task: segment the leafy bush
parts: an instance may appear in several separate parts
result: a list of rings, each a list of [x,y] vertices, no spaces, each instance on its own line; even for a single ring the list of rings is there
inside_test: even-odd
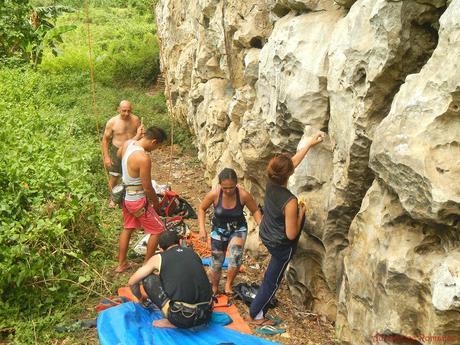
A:
[[[0,189],[2,193],[0,200],[0,283],[0,328],[7,326],[12,322],[11,315],[33,315],[53,308],[63,303],[71,303],[78,293],[77,286],[71,282],[84,283],[92,279],[81,262],[81,258],[90,257],[97,244],[102,241],[99,226],[98,212],[99,206],[98,185],[104,185],[98,147],[94,142],[94,133],[82,132],[79,139],[72,137],[73,130],[78,127],[65,111],[57,107],[60,94],[67,92],[65,75],[45,78],[39,73],[27,70],[9,70],[1,69],[0,76],[1,81],[0,120],[2,124],[0,131],[0,140],[8,145],[0,145]],[[54,90],[54,94],[47,91]]]
[[[100,82],[112,86],[114,82],[120,85],[126,84],[144,86],[151,85],[160,73],[159,54],[159,48],[153,18],[149,12],[141,16],[134,10],[129,8],[95,8],[91,7],[90,14],[93,58],[94,58],[95,77]],[[71,14],[59,19],[59,25],[65,26],[72,25],[78,25],[78,30],[67,34],[66,42],[60,45],[60,49],[66,53],[53,59],[48,52],[48,59],[43,64],[42,69],[62,72],[70,70],[87,71],[89,67],[87,45],[88,47],[87,18],[85,12],[81,10],[74,14]]]
[[[118,8],[132,8],[137,10],[141,14],[151,11],[156,4],[158,0],[89,0],[90,5],[94,7],[103,8],[117,7]],[[62,0],[59,2],[63,5],[70,6],[76,8],[81,8],[85,7],[85,0]],[[56,1],[54,0],[32,0],[31,2],[36,6],[45,6],[54,5]]]
[[[8,62],[20,62],[27,59],[26,49],[27,41],[30,39],[31,27],[27,20],[27,16],[30,14],[31,8],[27,0],[12,1],[10,0],[0,0],[0,62],[4,63]]]
[[[63,26],[56,26],[54,22],[58,16],[64,13],[74,11],[69,7],[58,5],[43,7],[31,7],[28,0],[10,1],[12,0],[1,0],[0,13],[0,61],[7,65],[18,65],[22,63],[29,62],[36,65],[41,62],[43,51],[46,47],[50,47],[53,54],[57,55],[56,43],[62,42],[62,35],[67,32],[72,30],[76,27],[71,25]]]

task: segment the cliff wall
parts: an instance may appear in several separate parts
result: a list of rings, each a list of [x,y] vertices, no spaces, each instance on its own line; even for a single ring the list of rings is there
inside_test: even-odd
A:
[[[200,159],[205,164],[210,182],[223,167],[233,167],[246,187],[259,201],[263,201],[266,163],[273,155],[280,152],[294,153],[313,134],[320,130],[326,133],[326,141],[311,150],[290,180],[289,189],[308,200],[308,220],[302,232],[299,249],[287,272],[292,298],[309,308],[336,321],[338,338],[345,344],[370,344],[375,335],[396,335],[409,338],[419,335],[450,335],[460,337],[460,0],[411,0],[395,1],[373,0],[341,0],[335,3],[328,0],[160,0],[157,6],[158,29],[163,51],[163,68],[172,100],[174,117],[189,124],[195,135]],[[257,230],[252,229],[246,247],[255,253],[259,250]]]

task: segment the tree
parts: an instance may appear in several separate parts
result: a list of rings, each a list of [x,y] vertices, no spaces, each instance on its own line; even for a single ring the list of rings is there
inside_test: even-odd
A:
[[[26,52],[27,45],[31,38],[31,26],[28,21],[28,17],[31,11],[31,8],[28,0],[0,0],[0,59],[4,60],[8,59],[13,60],[28,60],[28,56]]]
[[[45,47],[50,47],[54,56],[58,55],[57,43],[63,42],[62,35],[67,32],[75,29],[76,25],[70,25],[56,26],[55,23],[58,16],[64,13],[74,12],[73,8],[65,6],[55,5],[56,6],[39,7],[33,8],[30,17],[30,23],[33,31],[32,38],[27,46],[27,51],[30,55],[30,61],[35,65],[40,64],[42,59],[43,54]]]
[[[0,0],[0,62],[6,62],[10,64],[17,64],[23,62],[30,62],[35,66],[41,62],[45,47],[50,47],[54,55],[58,55],[57,43],[62,42],[62,36],[64,33],[76,29],[75,25],[56,26],[55,23],[58,16],[68,12],[73,12],[74,8],[63,6],[31,7],[28,0]]]

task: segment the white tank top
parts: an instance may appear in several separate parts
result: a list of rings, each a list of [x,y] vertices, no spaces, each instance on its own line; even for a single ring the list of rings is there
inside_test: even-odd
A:
[[[129,174],[127,164],[128,159],[132,153],[139,151],[146,152],[143,148],[137,145],[135,140],[129,140],[127,145],[126,150],[122,158],[122,179],[123,183],[127,186],[138,186],[142,185],[140,177],[133,178]],[[129,187],[124,200],[131,201],[135,201],[145,197],[144,191],[138,191],[134,193],[129,193]]]

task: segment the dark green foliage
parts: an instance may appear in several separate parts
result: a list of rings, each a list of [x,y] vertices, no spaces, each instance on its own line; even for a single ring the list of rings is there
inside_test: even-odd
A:
[[[18,63],[27,59],[26,49],[27,47],[27,43],[31,38],[31,26],[28,21],[28,17],[31,12],[31,7],[28,0],[0,0],[0,63],[7,63],[11,64]]]
[[[88,4],[92,7],[97,8],[110,8],[110,7],[135,9],[139,14],[144,14],[149,13],[153,14],[153,9],[156,4],[158,0],[88,0]],[[53,0],[31,0],[31,3],[35,6],[45,6],[54,5],[57,3],[75,8],[84,8],[86,5],[85,0],[59,0],[61,1]]]
[[[75,12],[73,8],[67,6],[55,5],[56,6],[37,7],[33,8],[30,18],[32,29],[30,42],[28,44],[26,51],[30,53],[30,59],[34,66],[40,64],[42,60],[44,49],[48,47],[50,48],[53,55],[57,56],[60,52],[56,45],[63,42],[62,35],[67,32],[74,30],[77,26],[73,25],[68,25],[56,26],[55,23],[58,16],[67,13]]]
[[[159,49],[153,17],[150,12],[139,16],[135,10],[127,8],[91,8],[89,8],[92,49],[96,80],[112,87],[114,82],[123,86],[127,84],[145,86],[153,84],[160,71],[159,56]],[[60,26],[77,25],[78,29],[67,34],[66,41],[58,48],[66,53],[54,59],[49,59],[44,64],[43,69],[62,72],[71,70],[88,71],[89,67],[88,56],[88,36],[87,15],[85,11],[81,10],[58,20]]]
[[[143,9],[142,4],[151,5],[145,1],[123,1],[123,9],[111,6],[116,0],[108,1],[105,8],[91,8],[91,25],[93,44],[98,120],[92,111],[86,29],[86,17],[79,0],[75,12],[65,14],[54,21],[53,16],[65,9],[55,4],[74,6],[71,1],[37,0],[32,3],[41,16],[45,14],[56,28],[76,25],[76,29],[66,34],[66,41],[43,47],[43,61],[35,70],[26,64],[15,68],[0,67],[0,164],[0,329],[10,329],[11,332],[0,331],[0,343],[7,336],[14,344],[55,343],[54,326],[77,319],[87,307],[82,301],[103,294],[122,283],[103,281],[99,273],[101,268],[113,265],[120,225],[114,213],[108,215],[100,211],[107,202],[107,189],[96,129],[98,124],[100,135],[108,118],[114,115],[121,99],[129,99],[133,105],[133,112],[143,118],[145,126],[158,125],[169,131],[170,125],[165,99],[161,91],[152,96],[144,85],[151,86],[159,72],[159,52],[152,13]],[[175,123],[175,142],[189,148],[193,146],[187,128]],[[26,16],[30,9],[26,2],[15,1],[18,19]],[[19,25],[8,31],[9,43],[22,35]],[[7,59],[14,66],[14,54]],[[0,28],[7,27],[5,22],[1,18]],[[56,56],[52,49],[58,50],[62,53]],[[19,53],[16,62],[23,58]]]
[[[66,76],[57,76],[45,78],[33,70],[0,70],[0,92],[3,96],[0,100],[0,139],[4,145],[0,145],[0,189],[2,193],[0,200],[0,307],[0,327],[8,326],[13,312],[28,315],[47,310],[61,300],[68,304],[77,294],[78,288],[68,280],[78,281],[87,273],[78,258],[88,258],[100,241],[98,209],[99,203],[96,186],[104,182],[97,146],[94,141],[94,132],[82,132],[79,139],[72,136],[72,130],[78,126],[74,120],[67,116],[70,109],[59,108],[59,93],[74,92],[66,82]],[[47,92],[54,89],[55,94]]]
[[[44,49],[50,47],[53,54],[57,55],[59,51],[56,47],[57,43],[62,43],[62,35],[67,32],[75,29],[74,25],[56,26],[55,22],[58,16],[64,13],[73,12],[72,8],[59,5],[33,8],[27,0],[11,1],[13,0],[0,0],[0,58],[4,64],[12,66],[27,62],[31,63],[35,66],[41,62]]]

